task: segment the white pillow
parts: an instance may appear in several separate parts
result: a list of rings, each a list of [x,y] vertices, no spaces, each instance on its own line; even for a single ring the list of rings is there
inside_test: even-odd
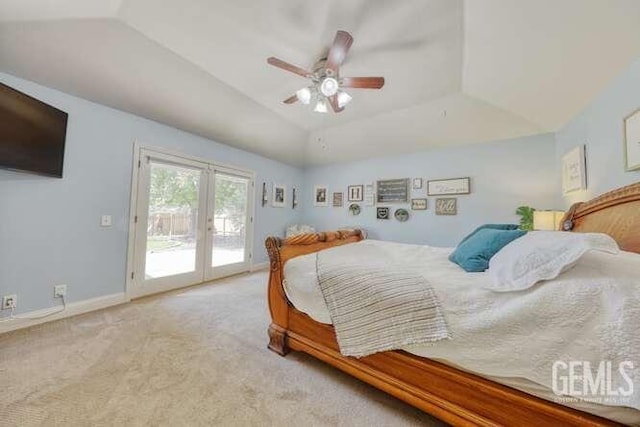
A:
[[[620,250],[614,239],[604,233],[582,233],[547,231],[534,231],[508,244],[490,260],[488,272],[492,278],[493,284],[485,288],[498,292],[518,291],[527,289],[540,281],[553,279],[574,266],[584,254],[590,251],[600,251],[613,254],[618,254]]]

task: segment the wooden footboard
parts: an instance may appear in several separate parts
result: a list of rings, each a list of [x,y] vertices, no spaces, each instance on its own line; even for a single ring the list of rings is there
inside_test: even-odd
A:
[[[335,246],[356,242],[363,239],[363,233],[359,230],[330,232],[300,235],[285,240],[271,237],[265,241],[270,260],[268,299],[272,322],[269,328],[269,349],[283,356],[292,350],[305,352],[327,363],[451,424],[465,426],[475,425],[486,426],[504,425],[513,426],[594,426],[617,425],[608,420],[547,401],[429,359],[420,357],[401,351],[382,352],[359,359],[341,356],[332,326],[317,322],[294,308],[287,298],[283,288],[283,266],[286,261],[295,257]]]
[[[287,339],[287,332],[289,328],[289,314],[293,307],[286,297],[282,284],[284,263],[291,258],[315,252],[335,246],[356,242],[363,239],[363,234],[361,230],[344,230],[331,232],[302,234],[284,240],[274,237],[267,237],[265,244],[270,260],[270,272],[268,292],[268,299],[272,322],[268,330],[270,339],[269,348],[280,355],[284,355],[288,352]]]

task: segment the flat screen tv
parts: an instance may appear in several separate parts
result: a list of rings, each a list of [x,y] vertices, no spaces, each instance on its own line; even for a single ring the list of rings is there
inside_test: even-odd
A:
[[[68,114],[1,83],[0,84],[0,167],[9,169],[62,178],[65,142]]]

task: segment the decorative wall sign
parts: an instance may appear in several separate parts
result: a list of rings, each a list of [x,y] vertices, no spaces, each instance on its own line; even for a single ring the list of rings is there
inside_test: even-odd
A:
[[[400,202],[404,203],[408,202],[408,197],[409,179],[407,178],[401,179],[381,180],[377,181],[377,203],[385,203]]]
[[[435,200],[436,206],[436,215],[457,215],[457,198],[438,198]]]
[[[334,192],[332,196],[333,196],[333,207],[342,207],[343,205],[343,193],[341,192]]]
[[[348,187],[348,201],[363,201],[364,193],[364,186],[362,185],[351,185],[349,186]]]
[[[361,213],[361,209],[359,204],[355,203],[351,203],[353,204],[350,204],[348,209],[350,214],[354,216],[356,216],[360,214]]]
[[[412,184],[413,189],[422,189],[423,183],[423,182],[422,178],[413,178],[413,186]]]
[[[263,182],[262,189],[262,205],[263,207],[267,205],[268,201],[267,187],[266,182]]]
[[[624,119],[625,137],[625,155],[626,159],[625,164],[627,172],[640,169],[640,108]]]
[[[314,189],[314,206],[321,207],[325,207],[329,205],[328,196],[328,190],[326,186],[315,186]]]
[[[402,222],[406,222],[409,218],[409,212],[405,209],[396,209],[394,213],[394,217],[399,221]]]
[[[426,210],[427,208],[427,199],[425,198],[422,198],[418,199],[411,199],[411,209],[414,210]]]
[[[389,208],[387,207],[378,207],[376,210],[376,218],[382,220],[388,220],[389,218]]]
[[[375,202],[375,198],[374,185],[372,184],[368,184],[365,186],[365,190],[364,201],[365,206],[374,206]]]
[[[563,193],[567,193],[580,190],[586,190],[587,186],[586,175],[586,164],[585,149],[584,145],[580,145],[567,152],[562,158],[562,165]]]
[[[277,184],[273,184],[272,203],[272,207],[285,207],[286,191],[286,186]]]
[[[295,210],[298,204],[297,193],[296,188],[293,188],[292,195],[292,208]]]
[[[466,177],[462,178],[457,178],[438,180],[431,180],[427,182],[427,192],[429,196],[447,195],[470,194],[470,178]]]

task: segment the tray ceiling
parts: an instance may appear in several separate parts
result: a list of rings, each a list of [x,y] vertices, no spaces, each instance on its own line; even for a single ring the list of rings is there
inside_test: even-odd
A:
[[[640,53],[640,3],[635,0],[471,0],[405,0],[399,3],[382,0],[336,0],[317,2],[286,0],[215,0],[59,0],[54,8],[49,0],[0,0],[0,70],[95,101],[295,165],[316,164],[421,150],[432,147],[497,140],[557,130],[581,110]],[[355,41],[341,72],[345,76],[382,75],[387,83],[381,91],[351,90],[354,99],[343,113],[321,115],[302,105],[285,106],[280,102],[306,84],[304,79],[266,65],[266,57],[273,56],[309,68],[327,49],[337,29],[349,30]]]

